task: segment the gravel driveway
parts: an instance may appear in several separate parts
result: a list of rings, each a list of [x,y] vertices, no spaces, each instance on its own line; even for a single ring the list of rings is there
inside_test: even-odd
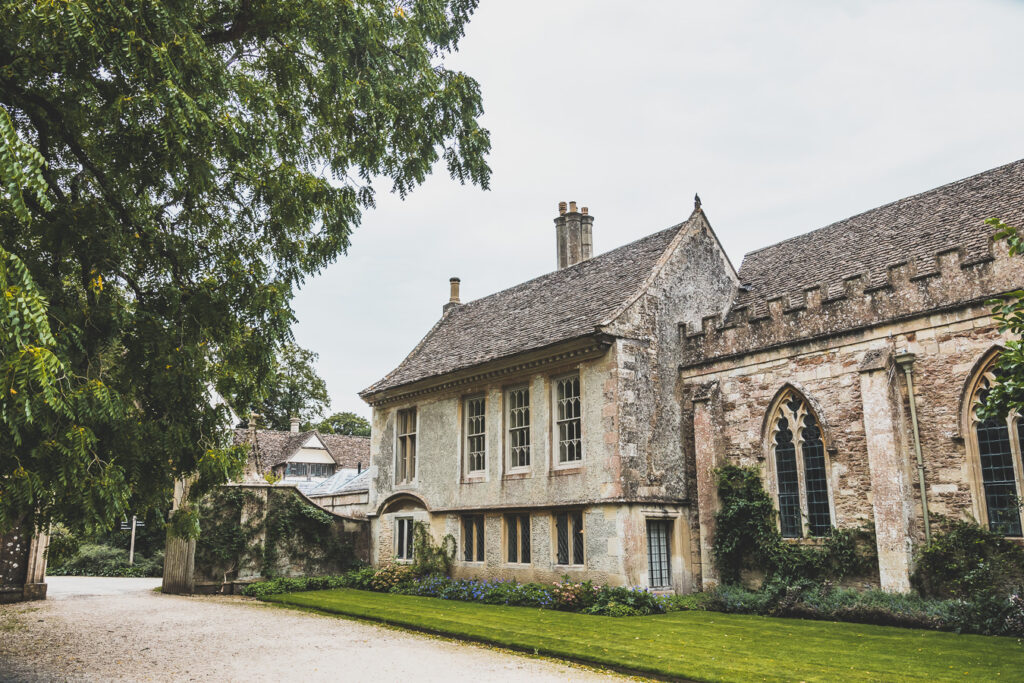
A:
[[[69,577],[48,577],[49,600],[0,606],[0,681],[109,680],[166,681],[218,680],[273,681],[490,681],[494,680],[567,681],[601,681],[613,678],[597,671],[347,620],[283,609],[241,598],[164,596],[152,590],[160,580]]]

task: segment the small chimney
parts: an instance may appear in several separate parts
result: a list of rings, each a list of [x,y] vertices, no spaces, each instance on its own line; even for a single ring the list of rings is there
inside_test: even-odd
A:
[[[360,475],[362,470],[361,461],[358,461],[357,464],[357,476],[359,473]]]
[[[578,209],[576,201],[570,201],[567,208],[566,202],[559,202],[559,215],[555,220],[558,269],[562,269],[591,258],[593,253],[592,236],[593,217],[589,215],[588,207],[582,207]]]
[[[300,429],[300,418],[296,416],[292,416],[290,420],[290,433],[299,433]]]
[[[460,296],[460,278],[456,277],[451,277],[449,281],[450,283],[450,297],[448,302],[443,307],[443,313],[447,313],[452,308],[461,305]]]

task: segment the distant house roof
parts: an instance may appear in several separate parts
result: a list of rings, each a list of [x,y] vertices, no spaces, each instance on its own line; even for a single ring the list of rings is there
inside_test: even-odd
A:
[[[636,294],[645,283],[685,222],[605,253],[488,296],[450,309],[394,371],[359,394],[363,397],[431,377],[592,334]]]
[[[351,469],[343,469],[305,493],[310,497],[316,497],[369,491],[370,478],[368,469],[363,469],[361,473],[355,474]]]
[[[263,468],[268,469],[284,463],[302,447],[312,434],[318,437],[338,467],[356,470],[360,462],[365,468],[369,463],[369,437],[328,434],[321,434],[315,431],[310,431],[294,433],[289,431],[273,430],[256,430],[256,448],[250,458],[259,458]],[[250,430],[240,428],[234,430],[234,444],[250,443]]]
[[[937,271],[937,254],[959,249],[965,250],[965,264],[991,258],[991,227],[984,224],[984,219],[995,216],[1012,225],[1024,225],[1024,159],[880,207],[799,236],[747,254],[738,270],[741,286],[732,310],[746,307],[751,318],[766,315],[768,300],[789,296],[791,306],[802,301],[804,290],[818,286],[826,298],[839,293],[845,280],[863,274],[869,288],[886,284],[889,267],[904,263],[911,264],[918,275]]]

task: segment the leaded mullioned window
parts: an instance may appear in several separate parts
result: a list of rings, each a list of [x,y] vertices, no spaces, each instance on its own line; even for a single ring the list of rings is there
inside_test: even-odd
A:
[[[466,449],[469,473],[486,470],[486,436],[485,413],[486,402],[484,397],[476,397],[465,400],[466,444]]]
[[[403,517],[395,519],[395,542],[396,548],[395,555],[396,559],[401,560],[410,561],[413,559],[414,541],[414,520],[410,517]]]
[[[666,588],[671,586],[671,570],[670,543],[672,524],[671,520],[660,520],[648,519],[647,524],[647,531],[649,578],[649,587],[654,588]]]
[[[810,536],[824,536],[829,534],[832,524],[828,482],[828,464],[820,424],[804,398],[790,388],[779,402],[771,421],[772,433],[770,441],[778,500],[780,531],[784,537],[799,538],[806,534]]]
[[[584,565],[584,557],[583,517],[581,511],[560,512],[554,515],[556,532],[556,565]]]
[[[480,562],[484,561],[485,554],[484,519],[484,515],[465,515],[462,517],[463,535],[463,560],[467,562]]]
[[[556,416],[558,447],[558,462],[563,463],[582,460],[580,382],[579,375],[573,375],[555,380]]]
[[[506,532],[507,562],[517,564],[529,564],[531,560],[531,539],[530,516],[526,514],[515,514],[506,516]]]
[[[509,390],[507,395],[508,415],[507,420],[508,426],[509,468],[527,467],[530,465],[530,396],[528,387],[522,387]]]
[[[1008,536],[1018,537],[1023,535],[1021,517],[1021,449],[1024,442],[1024,420],[1017,413],[1011,413],[1005,418],[982,418],[977,412],[996,378],[994,367],[997,355],[993,352],[989,361],[973,380],[970,389],[969,427],[970,443],[979,481],[981,494],[979,504],[982,520],[991,531]]]
[[[408,483],[414,481],[416,470],[416,448],[417,412],[415,407],[407,409],[399,410],[397,414],[397,446],[396,483]]]

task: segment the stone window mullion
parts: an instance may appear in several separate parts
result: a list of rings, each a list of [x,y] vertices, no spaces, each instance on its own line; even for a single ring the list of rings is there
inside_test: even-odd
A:
[[[806,536],[809,517],[808,501],[806,493],[807,489],[805,462],[803,455],[803,447],[804,443],[802,426],[805,412],[802,406],[796,411],[791,411],[791,421],[795,450],[798,481],[798,490],[801,519],[801,536]]]

